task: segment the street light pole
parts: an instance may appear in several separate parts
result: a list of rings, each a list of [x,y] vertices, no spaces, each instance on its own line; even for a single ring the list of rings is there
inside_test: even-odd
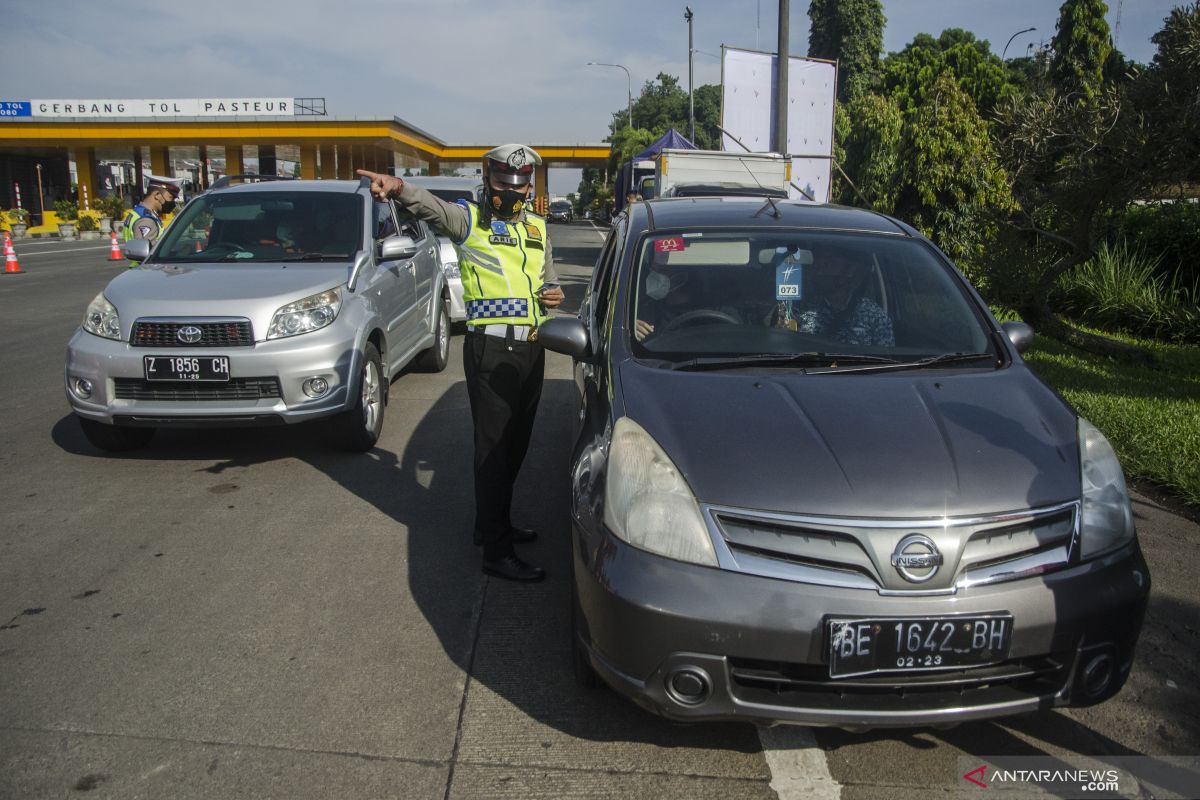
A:
[[[685,6],[685,13],[684,17],[688,24],[689,75],[689,88],[688,92],[689,100],[689,139],[694,145],[696,140],[695,130],[694,107],[694,94],[693,90],[694,82],[693,53],[694,55],[693,42],[693,13],[689,6]]]
[[[599,62],[587,62],[587,65],[596,66],[603,66],[619,68],[626,72],[627,80],[627,104],[628,126],[633,128],[632,119],[631,90],[631,77],[628,69],[622,65]]]
[[[1032,27],[1018,31],[1009,38],[1002,52],[1002,61],[1004,61],[1006,53],[1008,47],[1016,37],[1022,34],[1035,31],[1037,27]]]

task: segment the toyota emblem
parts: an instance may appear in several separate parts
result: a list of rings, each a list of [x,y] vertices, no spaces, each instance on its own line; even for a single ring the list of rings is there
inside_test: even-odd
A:
[[[933,579],[943,562],[943,557],[933,541],[925,535],[913,533],[902,538],[891,555],[891,564],[904,579],[912,583],[923,583]]]
[[[182,327],[177,330],[176,336],[179,341],[184,344],[194,344],[200,341],[204,332],[198,327],[189,325]]]

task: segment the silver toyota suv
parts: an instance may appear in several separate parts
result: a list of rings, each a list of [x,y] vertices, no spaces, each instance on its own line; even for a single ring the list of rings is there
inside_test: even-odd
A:
[[[447,364],[450,326],[446,277],[439,267],[436,238],[428,226],[393,204],[374,201],[365,182],[277,180],[239,183],[223,178],[207,193],[191,201],[152,248],[142,239],[126,243],[123,253],[138,266],[117,276],[91,303],[67,348],[65,392],[88,440],[101,450],[120,451],[144,446],[158,427],[251,426],[320,421],[333,446],[354,451],[370,450],[380,436],[390,381],[411,362],[424,371],[441,371]]]

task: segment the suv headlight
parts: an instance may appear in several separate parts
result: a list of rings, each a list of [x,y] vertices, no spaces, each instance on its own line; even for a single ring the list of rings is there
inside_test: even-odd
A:
[[[1120,463],[1106,437],[1091,423],[1080,416],[1078,426],[1081,469],[1082,496],[1081,557],[1086,559],[1114,549],[1129,542],[1134,536],[1134,522],[1129,497]]]
[[[446,248],[440,245],[441,250],[440,255],[446,258],[442,264],[442,269],[444,274],[447,279],[460,276],[460,270],[459,263],[460,259],[458,247]]]
[[[92,300],[87,309],[81,326],[85,331],[101,337],[121,341],[120,323],[117,309],[100,293]]]
[[[604,522],[614,535],[633,546],[677,560],[716,567],[718,561],[702,515],[694,495],[673,463],[657,443],[634,421],[624,416],[616,422],[612,436],[606,476]]]
[[[315,331],[327,326],[333,322],[339,312],[341,303],[340,294],[337,289],[331,289],[289,304],[278,309],[273,316],[266,339],[282,338]]]

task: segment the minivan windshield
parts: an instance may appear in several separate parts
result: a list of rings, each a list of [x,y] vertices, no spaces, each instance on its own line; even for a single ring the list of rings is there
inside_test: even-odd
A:
[[[359,195],[345,192],[289,191],[255,191],[205,194],[191,201],[179,216],[168,225],[152,261],[158,262],[190,262],[340,261],[351,258],[360,248],[363,201]]]
[[[549,206],[551,211],[558,212],[566,212],[571,210],[571,205],[570,201],[554,201]]]
[[[758,230],[655,231],[643,238],[634,269],[630,326],[636,356],[694,364],[730,360],[766,364],[776,361],[814,367],[835,360],[842,364],[907,365],[920,360],[933,364],[995,361],[996,354],[985,319],[972,302],[962,282],[932,249],[917,241],[898,236],[827,232],[766,231]]]

